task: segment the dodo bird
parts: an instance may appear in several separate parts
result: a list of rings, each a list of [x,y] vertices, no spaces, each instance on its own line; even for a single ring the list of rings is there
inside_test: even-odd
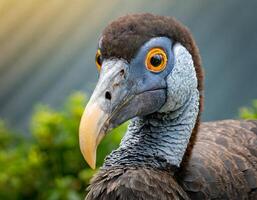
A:
[[[143,200],[188,199],[257,199],[257,121],[252,120],[228,120],[200,123],[200,116],[203,105],[203,73],[198,49],[188,29],[174,18],[144,13],[142,14],[132,14],[121,17],[109,24],[103,31],[99,39],[96,57],[96,63],[99,73],[99,80],[81,119],[79,134],[80,146],[83,156],[91,167],[95,169],[97,146],[108,131],[131,119],[128,129],[118,148],[106,157],[104,164],[93,178],[86,199],[91,200],[118,200],[139,199]]]

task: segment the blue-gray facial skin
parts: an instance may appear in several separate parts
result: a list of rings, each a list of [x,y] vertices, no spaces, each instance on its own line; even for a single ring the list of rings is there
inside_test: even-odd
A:
[[[99,80],[97,86],[91,99],[99,105],[103,111],[109,115],[108,124],[104,124],[109,130],[136,116],[146,116],[159,110],[163,106],[166,101],[167,85],[166,79],[173,69],[174,64],[173,41],[166,37],[157,37],[149,40],[140,48],[133,59],[129,63],[122,59],[113,58],[104,60],[101,68]],[[167,57],[167,63],[165,68],[159,72],[153,72],[148,70],[145,63],[148,52],[154,48],[161,48],[165,53]]]
[[[144,44],[139,50],[134,59],[132,59],[129,65],[129,69],[130,81],[132,81],[134,86],[136,86],[135,90],[136,93],[140,93],[145,91],[166,88],[166,79],[167,75],[171,72],[174,66],[174,54],[172,50],[173,42],[172,40],[166,37],[156,37],[158,38],[153,38]],[[167,56],[168,60],[166,68],[162,71],[157,73],[149,71],[145,66],[145,62],[147,54],[152,48],[160,48],[164,50]]]

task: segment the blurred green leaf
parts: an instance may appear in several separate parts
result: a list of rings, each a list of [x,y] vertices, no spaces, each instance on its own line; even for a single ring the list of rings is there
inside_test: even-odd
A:
[[[85,190],[92,176],[96,171],[90,169],[84,160],[79,149],[78,132],[79,122],[87,101],[84,93],[76,92],[68,98],[60,112],[45,105],[40,105],[36,106],[35,110],[30,123],[30,138],[22,137],[12,131],[0,120],[0,199],[45,199],[54,200],[59,199],[76,200],[85,197]],[[110,153],[113,149],[117,147],[126,129],[126,124],[117,128],[107,135],[99,147],[97,163],[97,167],[101,166],[106,155]]]
[[[252,107],[244,107],[239,110],[239,114],[240,118],[245,119],[257,119],[257,100],[254,100],[252,103]]]

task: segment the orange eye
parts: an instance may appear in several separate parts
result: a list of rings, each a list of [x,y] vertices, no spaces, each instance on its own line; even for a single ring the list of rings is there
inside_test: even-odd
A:
[[[166,68],[167,62],[167,56],[164,50],[160,48],[152,48],[148,53],[146,57],[145,64],[147,69],[150,71],[157,73],[162,71]]]
[[[101,52],[98,48],[95,58],[95,60],[98,71],[102,70],[101,69],[102,64],[103,60],[101,53]]]

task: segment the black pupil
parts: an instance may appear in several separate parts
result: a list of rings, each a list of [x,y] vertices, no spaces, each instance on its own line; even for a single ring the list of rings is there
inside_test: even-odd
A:
[[[101,67],[102,63],[102,56],[100,55],[98,55],[96,59],[96,60],[99,66],[100,65]]]
[[[153,56],[152,56],[150,60],[151,65],[155,67],[158,67],[162,62],[162,55],[158,54],[157,54]]]

